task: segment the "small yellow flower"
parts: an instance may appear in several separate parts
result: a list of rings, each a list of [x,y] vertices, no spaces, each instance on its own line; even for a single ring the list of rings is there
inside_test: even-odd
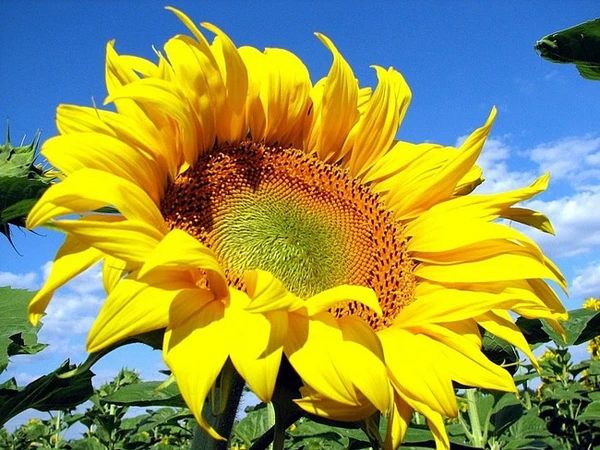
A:
[[[546,349],[544,352],[538,359],[539,362],[547,361],[556,359],[557,357],[556,353],[550,349]]]
[[[600,336],[597,336],[590,340],[588,344],[587,349],[590,354],[592,359],[595,360],[600,360]]]
[[[600,310],[600,299],[594,298],[587,298],[583,304],[583,308],[593,310]]]

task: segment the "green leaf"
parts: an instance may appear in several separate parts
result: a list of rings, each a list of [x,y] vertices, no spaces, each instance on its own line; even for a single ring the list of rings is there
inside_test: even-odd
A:
[[[509,441],[503,448],[503,450],[547,450],[554,447],[550,446],[546,440],[538,439],[523,439],[517,438]]]
[[[600,391],[596,391],[598,392],[590,392],[588,395],[590,399],[594,402],[596,401],[600,401]]]
[[[75,367],[67,360],[56,370],[33,381],[23,388],[17,389],[13,379],[11,384],[4,383],[0,388],[0,426],[16,415],[30,408],[45,411],[60,410],[73,408],[90,398],[93,393],[91,379],[94,375],[90,370],[68,378],[61,378],[60,375],[70,371]]]
[[[507,393],[501,396],[494,406],[492,415],[491,416],[491,422],[494,427],[494,435],[498,437],[508,429],[512,425],[524,415],[524,409],[522,405],[513,393]]]
[[[185,407],[186,405],[175,382],[158,391],[157,388],[163,383],[159,381],[152,381],[150,382],[143,382],[126,385],[121,387],[113,393],[101,398],[101,402],[119,405],[130,406],[162,406]]]
[[[600,361],[596,361],[592,360],[589,365],[589,375],[595,376],[599,376],[600,374]]]
[[[43,349],[45,345],[37,343],[37,333],[40,327],[33,327],[28,320],[27,315],[27,308],[29,301],[33,298],[34,292],[20,289],[13,289],[9,287],[0,287],[0,373],[6,369],[9,356],[21,354],[31,354],[36,353]]]
[[[517,325],[527,341],[531,346],[538,344],[546,343],[552,340],[549,336],[547,332],[542,328],[542,321],[539,319],[528,319],[523,317],[519,317],[516,322],[516,326]]]
[[[569,311],[569,319],[565,322],[563,324],[567,337],[566,342],[567,346],[576,345],[586,342],[598,335],[600,328],[600,311],[591,310],[582,308],[577,310]]]
[[[562,324],[566,334],[566,341],[548,325],[546,321],[538,319],[526,319],[521,317],[517,319],[516,323],[519,327],[530,344],[547,342],[552,339],[557,345],[566,346],[577,345],[590,340],[597,335],[600,328],[600,311],[583,309],[569,311],[569,319]]]
[[[106,450],[106,446],[100,442],[99,438],[92,436],[94,437],[89,437],[75,441],[70,444],[72,450]]]
[[[600,401],[595,401],[589,404],[588,404],[584,411],[576,419],[579,421],[600,421]]]
[[[233,434],[248,447],[269,429],[269,421],[267,415],[267,409],[265,403],[260,404],[246,409],[247,414],[233,429]]]
[[[583,78],[594,80],[600,80],[600,18],[598,18],[546,36],[536,42],[535,49],[539,52],[541,57],[555,63],[574,63]]]
[[[151,412],[150,416],[141,416],[142,420],[138,422],[137,432],[149,431],[157,428],[161,426],[173,425],[176,426],[180,420],[193,418],[193,414],[188,409],[182,410],[177,410],[170,408],[161,408]]]
[[[547,429],[546,422],[539,417],[537,408],[532,408],[509,428],[510,435],[521,439],[532,438],[543,438],[551,435]]]
[[[485,330],[483,330],[483,340],[482,351],[490,360],[496,364],[501,365],[513,375],[514,375],[517,366],[515,364],[518,360],[518,354],[513,346],[506,341],[492,334]]]

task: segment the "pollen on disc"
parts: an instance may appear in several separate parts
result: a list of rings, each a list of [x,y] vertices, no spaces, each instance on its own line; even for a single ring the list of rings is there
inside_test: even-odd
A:
[[[379,317],[366,306],[355,302],[343,302],[330,310],[335,316],[356,315],[362,317],[375,329],[388,326],[401,308],[411,302],[416,281],[413,272],[414,264],[407,254],[406,241],[401,230],[381,204],[379,197],[336,165],[328,164],[298,149],[266,146],[249,140],[239,144],[219,146],[201,156],[195,165],[177,177],[168,187],[161,208],[169,227],[184,230],[212,249],[226,270],[230,284],[243,289],[241,280],[244,272],[253,269],[267,270],[282,281],[288,290],[303,298],[342,284],[359,285],[374,288],[384,313]]]

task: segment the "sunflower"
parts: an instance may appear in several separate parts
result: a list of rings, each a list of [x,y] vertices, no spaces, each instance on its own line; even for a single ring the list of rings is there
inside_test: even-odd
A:
[[[211,44],[187,16],[170,7],[194,37],[178,35],[167,41],[156,63],[131,55],[117,55],[112,42],[107,45],[106,67],[107,101],[116,111],[69,105],[58,106],[57,124],[60,135],[45,142],[42,153],[65,177],[50,188],[28,215],[28,228],[50,223],[67,234],[48,279],[29,306],[30,320],[37,324],[56,288],[101,260],[107,298],[88,335],[87,348],[92,353],[147,331],[164,329],[163,355],[198,423],[216,438],[220,437],[203,416],[204,402],[224,366],[231,364],[262,402],[271,402],[283,360],[287,362],[303,383],[297,404],[310,413],[335,420],[357,421],[380,411],[389,417],[385,447],[398,448],[415,410],[426,417],[439,449],[450,447],[442,417],[458,415],[453,383],[514,392],[514,381],[506,370],[488,360],[482,352],[481,328],[510,342],[536,361],[510,312],[530,318],[546,318],[558,331],[567,314],[547,279],[565,288],[565,279],[534,241],[497,219],[509,219],[552,233],[548,218],[537,212],[514,205],[547,189],[547,174],[523,189],[488,195],[471,194],[483,177],[476,163],[497,111],[458,148],[394,140],[412,95],[399,71],[373,66],[379,81],[375,89],[361,88],[348,64],[327,36],[316,34],[334,58],[328,75],[313,84],[301,59],[284,49],[237,48],[224,32],[209,23],[201,25],[216,36]],[[119,214],[107,214],[105,207],[113,207]]]

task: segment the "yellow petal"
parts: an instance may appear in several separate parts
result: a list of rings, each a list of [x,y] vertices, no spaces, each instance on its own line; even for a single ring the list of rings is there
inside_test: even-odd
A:
[[[288,291],[280,280],[276,279],[271,273],[260,270],[247,271],[244,275],[244,282],[248,295],[252,300],[246,309],[251,312],[256,313],[262,313],[271,311],[283,310],[288,311],[303,305],[303,301]]]
[[[57,128],[61,135],[73,133],[80,133],[93,132],[102,133],[108,135],[113,135],[111,128],[103,122],[99,116],[98,111],[94,108],[72,105],[62,104],[58,106],[56,114],[56,122]]]
[[[490,131],[496,112],[494,108],[484,126],[474,131],[460,148],[456,155],[430,176],[418,183],[409,191],[405,190],[396,192],[397,199],[393,201],[394,205],[393,209],[394,217],[401,219],[406,219],[415,217],[439,203],[450,199],[457,184],[472,167],[480,154],[486,138]],[[408,169],[402,176],[415,177]],[[422,174],[424,169],[419,169],[418,173]],[[402,183],[401,177],[397,183]]]
[[[443,225],[438,221],[433,222],[434,215],[428,218],[428,227],[423,226],[427,231],[422,234],[412,235],[412,230],[406,231],[406,235],[411,237],[406,246],[415,260],[437,263],[452,263],[473,261],[490,257],[502,253],[508,253],[514,251],[528,251],[536,260],[543,261],[543,253],[535,242],[520,232],[501,224],[485,222],[481,220],[462,220],[456,216],[447,215],[443,219]]]
[[[121,55],[121,60],[122,58],[124,64],[131,68],[133,71],[138,73],[146,77],[153,76],[157,76],[158,72],[158,68],[157,65],[146,59],[137,56],[131,55]]]
[[[384,350],[385,359],[392,382],[396,390],[417,401],[429,405],[434,411],[447,416],[455,416],[457,412],[454,390],[445,366],[439,362],[437,353],[431,338],[395,327],[390,327],[377,332]]]
[[[219,140],[223,142],[236,142],[244,138],[247,131],[247,127],[245,115],[245,105],[248,88],[248,77],[246,67],[237,49],[231,40],[224,32],[214,25],[204,22],[202,26],[214,33],[216,37],[211,48],[216,60],[219,65],[223,79],[225,83],[227,94],[227,100],[225,112],[225,116],[217,129]]]
[[[213,296],[208,290],[197,288],[189,274],[177,273],[170,271],[154,272],[150,279],[137,279],[137,272],[120,281],[109,295],[91,329],[87,341],[87,352],[96,352],[125,339],[146,332],[166,328],[169,322],[169,312],[171,304],[175,300],[198,303],[200,305],[212,300]]]
[[[450,450],[450,443],[446,429],[446,426],[443,417],[439,414],[432,412],[428,414],[418,411],[425,415],[427,419],[428,426],[432,432],[436,446],[436,450]]]
[[[309,387],[304,386],[300,388],[302,398],[293,401],[307,413],[334,420],[343,421],[356,421],[363,420],[373,415],[378,410],[363,396],[359,394],[359,403],[351,406],[334,401],[318,393]]]
[[[336,356],[340,370],[347,371],[354,386],[381,412],[385,412],[389,409],[391,401],[389,385],[382,347],[380,342],[373,330],[360,318],[352,316],[347,316],[337,320],[343,336]]]
[[[209,278],[211,285],[211,289],[217,296],[222,298],[228,296],[228,289],[223,269],[216,258],[215,254],[207,247],[184,231],[176,229],[168,233],[153,250],[151,254],[147,256],[145,263],[140,271],[140,276],[144,276],[157,267],[162,267],[177,270],[202,269],[212,274]]]
[[[434,154],[439,166],[448,159],[448,153],[438,144],[427,143],[417,144],[401,141],[396,141],[387,152],[374,162],[367,172],[363,176],[364,183],[373,182],[373,192],[388,192],[399,188],[401,189],[407,184],[407,179],[405,169],[419,160],[426,162],[428,166],[433,166],[432,161]],[[420,176],[427,175],[427,170],[415,170],[415,174],[421,172]]]
[[[118,259],[111,256],[105,256],[104,260],[103,269],[103,285],[105,290],[108,294],[112,291],[127,272],[127,263],[123,260]]]
[[[518,297],[487,292],[454,289],[443,286],[436,286],[436,288],[421,295],[418,287],[415,296],[415,300],[409,305],[403,308],[397,316],[395,320],[404,327],[416,326],[426,323],[435,323],[452,322],[471,318],[484,313],[492,309],[509,309],[519,302]]]
[[[81,169],[57,184],[50,187],[32,209],[27,219],[27,226],[30,230],[54,218],[69,214],[86,212],[112,205],[122,214],[129,219],[139,220],[147,223],[159,231],[164,231],[166,227],[160,211],[156,205],[140,187],[124,179],[102,171],[91,169]]]
[[[525,208],[512,207],[505,210],[501,216],[506,219],[525,224],[540,230],[541,231],[554,235],[555,233],[550,221],[549,221],[548,217],[541,213]]]
[[[225,317],[230,323],[230,329],[239,331],[233,338],[230,355],[232,361],[237,371],[248,384],[253,392],[265,403],[270,402],[273,394],[283,351],[283,344],[287,329],[287,313],[281,311],[262,314],[255,314],[240,309],[228,308]],[[237,295],[245,295],[239,291]]]
[[[478,261],[459,263],[448,265],[420,264],[415,270],[415,275],[425,279],[443,283],[462,283],[487,282],[539,278],[551,279],[564,286],[560,279],[544,264],[533,258],[529,254],[522,252],[516,252],[509,254],[502,254]]]
[[[28,305],[28,317],[31,323],[36,326],[41,318],[55,291],[67,282],[87,269],[99,261],[102,257],[102,253],[98,250],[89,246],[73,237],[68,235],[63,244],[58,251],[54,259],[49,276],[44,285],[35,295]]]
[[[161,174],[154,162],[148,159],[145,155],[118,139],[108,135],[96,133],[79,133],[55,137],[45,142],[42,149],[42,153],[52,165],[58,168],[66,175],[72,175],[75,171],[86,168],[99,170],[110,173],[120,178],[127,180],[140,187],[151,197],[155,204],[159,205],[163,195],[163,187],[165,180],[161,179]]]
[[[287,50],[275,48],[269,48],[265,50],[266,71],[265,88],[261,90],[261,97],[267,116],[266,139],[268,143],[277,143],[283,146],[294,145],[298,147],[302,144],[302,131],[303,121],[309,106],[309,96],[311,85],[308,70],[301,60],[295,55]]]
[[[246,120],[248,124],[250,133],[254,141],[259,142],[266,136],[266,128],[267,124],[266,107],[261,98],[261,92],[267,79],[266,56],[255,48],[251,47],[240,47],[238,51],[247,69],[248,79],[248,93],[246,101]]]
[[[374,65],[379,82],[365,113],[356,125],[357,129],[353,139],[346,140],[342,153],[350,152],[345,156],[350,173],[355,177],[360,177],[384,154],[389,150],[410,102],[411,92],[401,74],[392,68],[386,70]]]
[[[203,44],[208,49],[208,43],[206,39],[197,27],[193,22],[186,14],[175,8],[167,5],[166,9],[174,13],[179,20],[190,30],[199,43]]]
[[[449,214],[453,213],[460,214],[465,220],[471,218],[479,218],[491,221],[498,218],[513,205],[521,201],[527,200],[546,190],[549,182],[549,175],[548,173],[535,180],[530,186],[496,194],[483,194],[479,195],[475,194],[464,196],[456,197],[444,202],[435,205],[421,215],[422,220],[425,221],[425,216],[445,213]],[[418,234],[416,224],[410,226],[414,234]]]
[[[163,150],[167,146],[161,140],[161,135],[154,125],[148,120],[139,121],[118,113],[91,108],[72,105],[60,105],[57,109],[57,126],[61,134],[68,134],[86,132],[95,132],[114,137],[145,155],[150,160],[154,162],[155,170],[160,174],[156,182],[163,190],[165,186],[170,174],[171,180],[176,174],[180,161],[175,159],[177,153]]]
[[[394,401],[389,414],[384,445],[384,450],[395,450],[400,446],[403,441],[411,421],[413,410],[397,393],[394,393]]]
[[[463,177],[458,183],[453,192],[453,196],[464,196],[469,194],[478,186],[484,182],[483,171],[480,166],[474,165]]]
[[[469,386],[512,392],[517,392],[512,376],[504,369],[490,361],[481,351],[481,342],[476,343],[467,336],[470,324],[466,322],[456,322],[442,325],[430,324],[420,327],[420,331],[425,333],[431,338],[428,342],[431,351],[435,354],[439,364],[443,367],[446,374],[452,379],[462,384]]]
[[[306,384],[323,395],[337,402],[348,405],[359,405],[357,395],[350,380],[350,373],[340,371],[336,364],[337,351],[342,337],[342,333],[334,317],[328,313],[323,313],[314,319],[296,314],[289,314],[289,326],[285,344],[284,351],[290,363]]]
[[[329,72],[320,88],[313,91],[313,95],[318,92],[319,99],[314,100],[310,113],[313,117],[309,133],[304,140],[304,148],[307,153],[316,152],[320,159],[327,162],[335,163],[343,157],[342,148],[348,134],[359,118],[359,112],[357,107],[358,97],[358,85],[350,65],[346,61],[329,38],[317,32],[316,35],[331,52],[333,56],[333,61]]]
[[[298,304],[299,308],[295,310],[297,313],[312,316],[328,310],[330,308],[341,302],[348,302],[355,301],[361,303],[370,308],[379,315],[384,315],[379,304],[375,293],[372,289],[360,286],[341,285],[321,292],[309,298],[301,304]]]
[[[128,84],[133,83],[140,79],[137,75],[116,52],[114,49],[114,41],[107,42],[106,51],[105,78],[107,90],[109,94],[118,90]],[[124,100],[115,103],[118,112],[138,119],[142,119],[144,113],[135,103],[129,100]]]
[[[414,399],[407,396],[405,391],[397,390],[398,396],[412,409],[420,413],[426,417],[427,423],[433,435],[436,446],[436,450],[450,450],[450,444],[443,416],[432,408],[427,404]]]
[[[284,350],[291,364],[306,384],[322,396],[338,403],[360,407],[370,403],[381,411],[386,411],[390,404],[390,390],[381,345],[371,328],[359,318],[349,317],[337,320],[328,313],[322,313],[313,320],[304,318],[295,314],[290,314],[288,334]],[[343,410],[341,404],[338,409]]]
[[[199,425],[215,439],[223,439],[203,417],[202,412],[206,398],[228,357],[230,346],[227,336],[237,331],[229,328],[224,318],[224,305],[220,302],[214,300],[191,316],[183,317],[178,307],[171,308],[171,313],[178,325],[174,328],[168,328],[165,334],[163,353],[165,361],[175,376],[181,394],[194,415]]]
[[[164,47],[173,68],[176,80],[184,91],[196,114],[200,125],[199,134],[200,152],[208,151],[212,148],[216,140],[216,133],[217,119],[223,115],[226,99],[226,90],[217,64],[208,44],[204,41],[199,43],[186,36],[176,36],[168,41]]]
[[[80,241],[105,253],[116,258],[139,265],[145,262],[160,241],[162,235],[145,222],[135,220],[107,221],[110,216],[87,216],[79,220],[63,220],[55,223],[54,226],[72,235]]]
[[[171,152],[182,152],[187,163],[193,164],[196,160],[199,153],[198,138],[199,133],[197,120],[192,108],[187,99],[175,83],[153,78],[146,78],[126,85],[117,90],[107,97],[105,104],[122,99],[130,99],[141,105],[145,106],[147,110],[153,112],[152,120],[159,125],[172,128],[176,124],[176,133],[173,137]]]

